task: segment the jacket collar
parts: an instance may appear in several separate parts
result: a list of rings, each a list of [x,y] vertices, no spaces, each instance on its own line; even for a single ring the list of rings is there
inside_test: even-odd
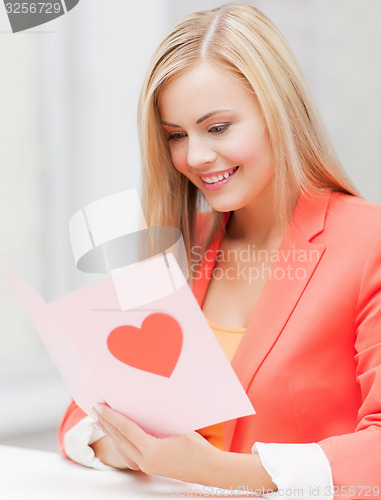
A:
[[[308,241],[310,241],[321,232],[324,230],[326,215],[329,203],[333,192],[330,190],[327,190],[309,194],[303,191],[301,192],[299,196],[293,212],[290,224],[295,224]]]
[[[332,194],[332,190],[327,190],[312,194],[301,191],[297,200],[286,235],[286,237],[293,236],[293,234],[299,232],[306,242],[310,241],[324,229],[325,219],[328,205]],[[193,285],[193,292],[201,307],[204,300],[208,286],[216,260],[218,251],[221,245],[224,233],[224,227],[217,234],[213,240],[206,253],[206,257],[201,262],[199,275],[203,279],[196,279]],[[225,226],[230,218],[230,213],[226,213],[224,219]]]

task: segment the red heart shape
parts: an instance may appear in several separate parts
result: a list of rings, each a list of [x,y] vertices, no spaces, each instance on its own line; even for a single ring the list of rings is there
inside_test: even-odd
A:
[[[107,346],[111,354],[120,361],[135,368],[166,377],[170,377],[176,365],[180,355],[182,347],[183,338],[181,326],[172,316],[162,313],[154,313],[144,319],[141,328],[130,325],[126,325],[120,326],[111,331],[107,340]]]

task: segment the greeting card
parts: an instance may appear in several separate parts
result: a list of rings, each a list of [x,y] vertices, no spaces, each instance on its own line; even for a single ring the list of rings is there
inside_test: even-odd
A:
[[[17,295],[67,384],[77,404],[90,416],[95,403],[105,402],[139,424],[145,430],[157,436],[165,436],[189,432],[216,423],[252,414],[254,410],[235,373],[216,340],[188,284],[179,262],[184,254],[181,234],[174,228],[163,228],[149,231],[139,213],[139,224],[129,228],[116,225],[98,233],[95,229],[99,224],[89,222],[88,211],[80,214],[71,221],[71,231],[74,254],[78,267],[98,268],[103,265],[109,268],[112,276],[78,290],[49,304],[31,287],[5,270],[0,271]],[[131,192],[126,192],[117,199],[108,200],[107,207],[114,206],[104,221],[120,213],[126,213],[120,203],[123,198],[128,205],[131,201]],[[150,252],[145,248],[149,240]]]

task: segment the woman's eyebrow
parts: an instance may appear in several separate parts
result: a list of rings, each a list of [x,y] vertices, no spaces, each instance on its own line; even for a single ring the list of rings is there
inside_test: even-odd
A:
[[[212,116],[213,116],[216,114],[228,111],[229,110],[223,109],[219,110],[217,110],[207,113],[197,120],[196,123],[199,124],[201,123]]]
[[[215,110],[207,113],[198,119],[197,118],[196,124],[200,124],[201,123],[212,116],[213,116],[216,114],[224,112],[226,112],[229,110],[222,109],[220,110]],[[161,121],[161,124],[164,125],[175,128],[180,128],[180,126],[179,125],[164,121]]]
[[[175,128],[180,128],[180,126],[176,124],[171,123],[161,120],[161,124],[164,125]]]

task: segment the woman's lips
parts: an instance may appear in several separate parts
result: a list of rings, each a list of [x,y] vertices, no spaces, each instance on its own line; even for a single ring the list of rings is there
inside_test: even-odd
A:
[[[232,169],[214,173],[210,173],[207,177],[206,175],[200,177],[204,188],[209,191],[214,191],[220,189],[230,181],[231,177],[235,174],[239,167],[237,166]]]

